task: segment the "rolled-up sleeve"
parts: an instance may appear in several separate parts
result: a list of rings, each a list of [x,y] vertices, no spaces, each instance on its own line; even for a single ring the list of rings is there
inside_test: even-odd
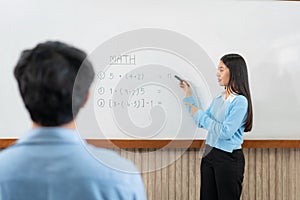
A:
[[[211,119],[211,114],[210,112],[213,102],[212,102],[207,110],[205,111],[200,108],[195,114],[194,112],[193,119],[195,123],[199,128],[203,128],[208,129],[209,125],[210,127]],[[183,99],[184,102],[186,103],[190,103],[192,105],[197,106],[195,101],[193,97],[191,96]],[[186,106],[187,109],[190,114],[191,112],[191,108],[190,106]]]
[[[203,128],[207,130],[208,130],[209,127],[213,120],[209,115],[209,110],[203,111],[204,110],[199,110],[193,115],[193,119],[195,123],[199,128]]]
[[[185,97],[183,100],[184,103],[188,103],[192,105],[196,106],[195,100],[194,100],[193,96],[189,96],[191,97]],[[191,112],[191,107],[187,105],[186,104],[186,109],[187,109],[190,114]]]

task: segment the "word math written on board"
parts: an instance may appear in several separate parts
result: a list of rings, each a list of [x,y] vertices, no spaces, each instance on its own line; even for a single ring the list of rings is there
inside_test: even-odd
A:
[[[97,88],[97,93],[98,97],[97,101],[97,105],[99,109],[108,108],[114,108],[118,107],[123,108],[131,108],[138,109],[147,108],[151,108],[156,105],[162,105],[163,103],[164,89],[156,83],[148,84],[143,84],[146,75],[142,72],[140,73],[132,73],[130,72],[125,74],[116,72],[109,72],[101,71],[97,73],[97,78],[102,81],[103,84],[100,83]],[[173,77],[172,73],[166,73],[164,74],[159,74],[156,78],[162,82],[169,81],[175,81],[171,79]],[[112,87],[114,82],[118,82],[121,80],[134,83],[137,87],[128,87],[124,84],[120,87]],[[122,98],[113,98],[114,95]]]

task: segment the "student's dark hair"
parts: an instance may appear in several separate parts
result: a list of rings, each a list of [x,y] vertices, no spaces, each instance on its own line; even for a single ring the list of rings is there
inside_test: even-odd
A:
[[[237,94],[242,95],[246,97],[248,101],[248,106],[247,117],[245,123],[245,132],[247,132],[251,131],[253,122],[253,116],[252,103],[249,85],[248,77],[248,73],[246,63],[242,56],[241,56],[237,54],[228,54],[223,56],[220,60],[229,68],[230,73],[230,77],[228,85],[229,90]]]
[[[87,97],[89,88],[94,78],[94,72],[92,64],[86,59],[86,53],[72,46],[59,42],[48,41],[48,42],[38,44],[37,46],[32,49],[23,51],[19,60],[14,70],[14,75],[18,83],[20,93],[24,102],[25,106],[29,112],[32,120],[42,126],[57,126],[65,124],[73,120],[74,119],[85,102]]]

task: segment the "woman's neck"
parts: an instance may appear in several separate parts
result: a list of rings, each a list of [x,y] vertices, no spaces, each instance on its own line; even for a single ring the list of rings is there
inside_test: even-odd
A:
[[[225,92],[225,99],[227,99],[230,95],[232,92],[228,89],[226,89]]]

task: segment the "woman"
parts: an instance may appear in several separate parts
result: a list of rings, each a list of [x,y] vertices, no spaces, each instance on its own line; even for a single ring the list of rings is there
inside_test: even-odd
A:
[[[192,96],[192,91],[187,82],[183,81],[179,84],[184,91],[186,96],[184,99],[187,105],[189,111],[198,127],[208,130],[205,153],[201,163],[201,200],[236,200],[240,199],[244,174],[244,168],[245,162],[242,149],[243,137],[243,133],[251,131],[253,118],[251,97],[249,88],[247,68],[245,61],[239,54],[229,54],[222,57],[219,64],[217,74],[217,79],[220,86],[225,86],[225,91],[213,99],[208,109],[205,111],[195,106],[195,102]]]

